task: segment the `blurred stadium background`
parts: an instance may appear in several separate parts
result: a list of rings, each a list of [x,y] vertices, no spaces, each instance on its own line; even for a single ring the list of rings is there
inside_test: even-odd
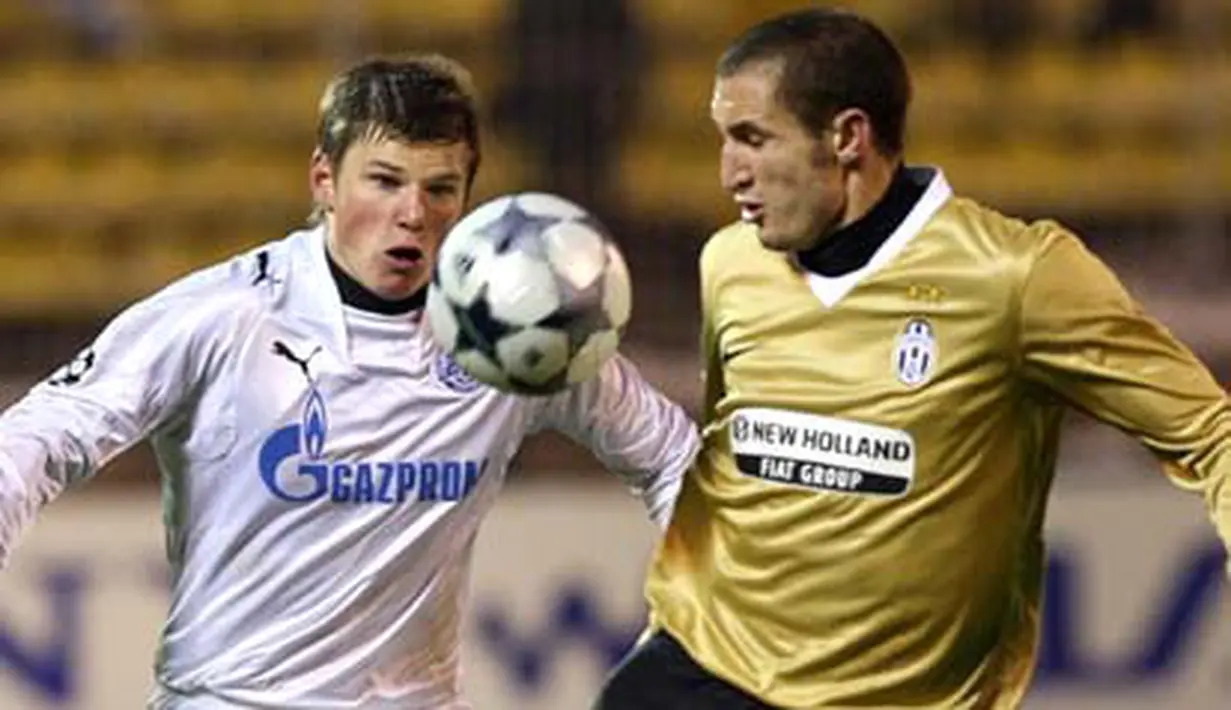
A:
[[[5,403],[74,354],[117,309],[196,267],[280,235],[300,224],[308,211],[306,172],[317,98],[330,73],[369,54],[437,50],[463,60],[475,73],[490,119],[477,198],[522,189],[552,189],[589,205],[610,225],[629,256],[636,283],[634,317],[626,348],[654,381],[690,408],[697,404],[695,258],[705,237],[735,214],[717,184],[717,140],[706,113],[714,61],[727,41],[750,22],[800,3],[754,0],[0,0],[0,395]],[[957,191],[1025,217],[1057,217],[1077,229],[1153,311],[1192,345],[1225,383],[1231,376],[1231,3],[1221,0],[851,0],[844,4],[880,20],[907,51],[917,88],[907,156],[943,167]],[[1220,573],[1224,559],[1198,500],[1160,483],[1156,466],[1123,436],[1075,417],[1069,428],[1049,532],[1053,558],[1039,678],[1030,708],[1231,708],[1231,603]],[[468,681],[478,708],[583,708],[606,668],[635,634],[641,619],[639,581],[652,536],[636,507],[575,448],[547,436],[527,447],[503,503],[478,544],[473,627],[467,635]],[[137,708],[150,681],[151,651],[163,603],[156,481],[147,452],[140,448],[114,464],[95,482],[52,508],[0,585],[0,709]]]

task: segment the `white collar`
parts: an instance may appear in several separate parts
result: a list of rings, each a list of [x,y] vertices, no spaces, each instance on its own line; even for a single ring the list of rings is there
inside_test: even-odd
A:
[[[858,270],[835,277],[827,277],[808,271],[808,283],[815,296],[828,308],[832,308],[864,279],[888,263],[916,236],[920,233],[925,225],[952,196],[953,191],[940,168],[915,168],[931,172],[932,176],[925,191],[904,219],[890,236],[877,250],[868,263]]]
[[[349,345],[340,293],[330,271],[326,256],[326,227],[322,225],[311,229],[294,232],[288,239],[288,268],[285,277],[287,281],[285,289],[287,309],[314,330],[314,334],[327,342],[336,355],[349,361]]]

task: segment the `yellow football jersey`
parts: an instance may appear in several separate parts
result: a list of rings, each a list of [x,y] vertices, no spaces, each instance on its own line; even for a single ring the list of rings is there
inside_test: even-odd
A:
[[[1227,396],[1200,362],[1129,297],[1113,274],[1072,235],[1054,223],[1026,224],[954,195],[937,170],[921,198],[864,269],[831,279],[803,270],[791,256],[764,249],[751,225],[734,225],[713,236],[701,258],[704,355],[707,361],[704,447],[685,483],[671,524],[655,556],[647,586],[653,625],[671,632],[704,668],[773,705],[788,708],[1015,708],[1026,694],[1036,650],[1044,554],[1041,527],[1056,460],[1061,412],[1073,405],[1132,434],[1163,459],[1176,483],[1204,493],[1223,539],[1231,536],[1231,412]]]

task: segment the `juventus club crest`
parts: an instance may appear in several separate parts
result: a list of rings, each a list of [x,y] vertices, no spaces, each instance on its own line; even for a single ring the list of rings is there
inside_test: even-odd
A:
[[[916,387],[926,382],[934,371],[937,358],[937,346],[932,327],[928,321],[922,318],[913,318],[907,324],[896,340],[896,347],[894,353],[894,364],[898,379],[904,384],[910,387]]]

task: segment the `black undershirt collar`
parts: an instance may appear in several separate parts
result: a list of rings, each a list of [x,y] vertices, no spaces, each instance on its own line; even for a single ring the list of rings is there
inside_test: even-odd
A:
[[[864,267],[885,241],[889,238],[905,219],[926,190],[929,175],[899,167],[881,200],[864,216],[832,233],[813,248],[797,253],[798,262],[805,268],[822,276],[831,278],[843,276]]]
[[[406,298],[397,300],[384,299],[367,289],[343,270],[326,249],[326,257],[332,277],[337,286],[343,303],[360,310],[386,315],[401,315],[423,308],[426,301],[427,287],[425,286]]]

